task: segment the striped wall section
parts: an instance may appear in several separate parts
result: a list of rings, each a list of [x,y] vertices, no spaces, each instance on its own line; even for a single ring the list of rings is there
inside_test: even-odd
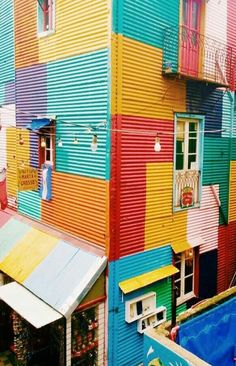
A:
[[[227,3],[227,41],[229,46],[233,48],[233,66],[232,64],[233,72],[233,81],[231,87],[232,90],[236,90],[236,47],[235,43],[236,35],[236,15],[235,17],[236,11],[236,4],[234,0],[228,0]]]
[[[230,181],[229,204],[229,222],[236,221],[236,161],[231,161],[230,170]],[[236,249],[236,242],[235,244],[235,251]]]
[[[171,312],[171,283],[170,279],[163,280],[154,284],[133,292],[128,295],[122,296],[122,293],[118,286],[120,281],[130,278],[161,267],[166,265],[171,264],[171,249],[169,245],[161,248],[125,257],[109,264],[109,286],[108,299],[109,305],[108,353],[108,364],[120,366],[123,365],[139,365],[142,361],[142,353],[143,339],[142,335],[137,332],[137,322],[125,323],[125,301],[129,300],[138,296],[143,295],[151,291],[155,291],[157,295],[157,306],[163,305],[167,307],[167,314],[169,319]]]
[[[35,191],[27,191],[23,192],[18,192],[18,212],[25,215],[37,220],[41,220],[41,201],[40,197],[39,192]]]
[[[221,42],[226,45],[227,43],[227,1],[208,1],[207,3],[206,1],[205,12],[205,25],[204,34],[208,37],[217,41]],[[219,27],[219,22],[216,22],[216,18],[220,20],[220,25]]]

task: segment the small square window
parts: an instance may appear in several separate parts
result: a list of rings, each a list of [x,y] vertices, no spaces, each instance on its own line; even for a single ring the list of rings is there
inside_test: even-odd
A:
[[[41,35],[47,35],[52,32],[54,31],[54,27],[55,9],[55,0],[37,0],[38,12],[38,34]]]
[[[52,133],[47,133],[46,135],[42,134],[40,137],[40,143],[39,147],[40,151],[40,168],[42,164],[47,164],[52,166],[54,165],[55,155],[54,136]]]

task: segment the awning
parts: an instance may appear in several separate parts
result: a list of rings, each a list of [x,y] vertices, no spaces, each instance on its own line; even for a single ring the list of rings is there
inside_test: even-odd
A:
[[[185,251],[189,249],[194,248],[201,245],[205,244],[205,242],[203,238],[200,235],[198,236],[188,238],[188,240],[184,240],[175,242],[173,242],[171,246],[175,254],[177,254]]]
[[[126,294],[131,292],[149,285],[153,283],[161,280],[165,278],[173,275],[179,272],[177,268],[172,265],[167,265],[169,266],[162,267],[153,271],[137,276],[121,282],[120,281],[119,286],[123,293]]]
[[[0,269],[9,276],[26,288],[38,298],[66,317],[69,317],[95,283],[105,269],[107,260],[105,256],[96,254],[74,246],[69,243],[49,233],[49,228],[45,232],[15,218],[10,218],[0,229]]]
[[[48,118],[43,118],[39,119],[33,119],[31,123],[26,126],[27,129],[34,131],[36,131],[44,127],[48,126],[52,123],[52,119]]]
[[[29,291],[22,286],[15,282],[12,282],[8,284],[0,287],[0,298],[26,320],[30,323],[36,328],[40,328],[63,317],[62,315],[53,309],[35,296]]]

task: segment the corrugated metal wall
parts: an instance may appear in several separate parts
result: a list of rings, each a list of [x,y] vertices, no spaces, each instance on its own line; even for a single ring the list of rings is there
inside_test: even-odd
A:
[[[236,46],[235,42],[236,36],[236,2],[233,0],[228,0],[227,3],[227,41],[229,46],[233,48],[233,82],[231,88],[236,91]]]
[[[27,191],[25,192],[19,192],[18,195],[18,211],[21,213],[37,220],[41,220],[41,201],[40,197],[39,192],[35,191]]]
[[[143,337],[137,331],[137,321],[129,324],[125,322],[125,301],[147,293],[153,290],[157,295],[157,306],[163,305],[167,307],[168,319],[171,313],[171,281],[167,279],[133,292],[123,297],[118,285],[120,281],[133,277],[166,265],[171,264],[171,249],[169,245],[161,248],[125,257],[122,258],[109,264],[109,295],[108,299],[109,303],[109,335],[108,342],[109,356],[108,361],[109,365],[125,366],[126,365],[137,365],[142,362],[142,353]]]
[[[51,202],[42,201],[42,221],[48,224],[59,228],[65,231],[97,244],[102,247],[105,247],[109,239],[107,229],[108,212],[106,210],[106,203],[108,200],[109,183],[103,180],[80,177],[76,175],[53,172],[52,185],[52,191],[53,197]]]
[[[205,32],[204,32],[206,36],[212,39],[217,40],[225,44],[227,44],[227,1],[218,1],[212,0],[214,1],[210,1],[206,2],[205,11]],[[217,23],[216,19],[220,20],[218,21]],[[220,21],[220,25],[219,26],[219,21]]]
[[[231,161],[230,172],[230,191],[229,212],[229,222],[236,221],[236,161]],[[235,243],[235,251],[236,249],[236,241]]]

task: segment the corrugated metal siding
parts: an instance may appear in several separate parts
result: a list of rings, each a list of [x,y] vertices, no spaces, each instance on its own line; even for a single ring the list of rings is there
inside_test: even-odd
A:
[[[106,0],[85,0],[77,2],[77,1],[72,2],[71,0],[56,0],[56,13],[55,17],[56,23],[56,32],[48,37],[42,37],[38,40],[39,50],[39,63],[48,62],[52,60],[66,58],[75,55],[89,52],[107,47],[109,32],[109,10],[110,2]]]
[[[179,24],[179,2],[174,0],[162,2],[158,0],[137,0],[135,1],[129,0],[121,1],[115,0],[113,2],[113,31],[126,36],[161,49],[163,45],[163,30],[167,27]]]
[[[122,81],[122,94],[117,100],[116,93],[112,92],[112,98],[116,98],[116,100],[112,100],[112,114],[121,114],[126,115],[147,117],[168,120],[173,120],[173,111],[179,111],[184,112],[186,103],[186,90],[184,81],[171,80],[163,77],[162,72],[162,59],[163,55],[162,50],[128,38],[119,35],[113,36],[112,47],[112,52],[114,56],[112,62],[116,62],[116,51],[119,55],[119,64],[118,69],[116,64],[112,64],[112,77],[118,80]],[[112,81],[114,87],[117,81]],[[116,110],[113,109],[117,106]]]
[[[34,219],[40,220],[41,218],[41,201],[40,197],[39,192],[33,191],[27,191],[25,192],[19,192],[18,195],[18,211],[23,214],[28,216]]]
[[[37,27],[37,2],[24,2],[23,4],[21,0],[15,0],[14,3],[15,30],[15,62],[17,68],[29,66],[38,63],[38,50]]]
[[[7,161],[8,165],[7,174],[7,191],[10,196],[16,197],[17,195],[17,155],[16,150],[17,136],[16,129],[14,128],[7,128],[6,132],[7,144]]]
[[[0,0],[0,40],[1,38],[0,47],[0,71],[1,69],[0,78],[0,85],[10,81],[14,81],[15,76],[14,53],[14,23],[13,14],[14,0]]]
[[[187,237],[191,243],[191,239],[202,237],[202,238],[206,243],[200,246],[200,253],[212,250],[217,248],[218,244],[218,233],[219,213],[219,209],[217,200],[211,187],[209,186],[204,186],[202,192],[201,204],[201,208],[197,208],[188,210],[187,219]],[[219,187],[215,185],[215,192],[219,195]]]
[[[154,290],[157,294],[157,306],[163,305],[167,307],[169,319],[171,312],[171,281],[167,279],[146,287],[123,297],[118,285],[120,281],[136,276],[155,269],[165,265],[171,264],[171,249],[169,245],[161,248],[121,258],[120,260],[114,262],[110,262],[109,267],[109,293],[108,297],[109,305],[109,321],[108,358],[109,364],[119,366],[132,365],[136,365],[142,362],[142,355],[143,337],[137,331],[137,321],[129,324],[125,322],[125,301],[129,300],[138,296],[143,295]]]
[[[7,142],[6,129],[10,126],[15,126],[15,105],[3,105],[0,109],[0,123],[2,127],[2,128],[0,132],[0,171],[3,167],[7,168]]]
[[[16,113],[17,123],[16,121],[18,127],[25,127],[34,118],[38,115],[45,115],[47,112],[47,70],[46,65],[42,64],[42,65],[33,66],[25,68],[18,69],[16,72],[16,93],[17,115]],[[32,132],[30,135],[30,164],[34,167],[38,167],[38,136]]]
[[[179,305],[177,308],[177,313],[176,311],[177,315],[177,316],[186,311],[187,310],[187,306],[185,302],[184,304]]]
[[[53,198],[51,202],[42,201],[42,221],[46,223],[59,228],[65,231],[97,244],[102,247],[104,247],[108,239],[107,227],[108,213],[106,210],[106,204],[108,197],[109,184],[105,181],[61,173],[53,172],[52,187]]]
[[[205,14],[205,27],[204,32],[205,36],[209,37],[209,38],[217,40],[225,44],[227,43],[227,1],[208,1],[207,3],[206,1]],[[219,26],[219,22],[216,21],[216,19],[220,20],[220,24]]]
[[[230,137],[231,135],[232,130],[231,132],[232,125],[231,127],[232,121],[231,110],[232,102],[231,95],[227,92],[223,95],[222,114],[222,128],[223,130],[221,135],[223,136],[221,137]]]
[[[220,196],[221,205],[220,212],[220,224],[226,224],[228,217],[228,203],[229,181],[229,155],[230,139],[226,138],[208,138],[206,137],[204,141],[204,150],[203,173],[203,185],[219,184],[220,190],[219,192]]]
[[[52,62],[47,65],[47,92],[48,114],[57,116],[58,124],[57,122],[56,136],[63,140],[63,148],[56,148],[56,170],[62,172],[74,173],[93,177],[97,177],[105,179],[109,177],[109,158],[106,154],[106,147],[108,138],[106,129],[102,126],[96,133],[98,136],[98,149],[96,153],[93,153],[90,148],[93,135],[86,132],[86,126],[90,125],[95,126],[99,123],[106,121],[109,129],[108,90],[108,50],[100,51],[72,58],[57,62]],[[75,133],[79,140],[79,145],[73,145]],[[76,126],[76,123],[85,127]]]
[[[227,254],[228,254],[227,266],[228,274],[228,283],[230,286],[230,283],[236,270],[236,221],[232,221],[229,225],[229,242]]]
[[[236,88],[236,46],[235,42],[236,36],[236,2],[233,0],[228,0],[227,3],[227,42],[229,46],[233,48],[233,65],[234,69],[233,71],[234,77],[234,81],[232,84],[232,89],[235,90]]]
[[[214,130],[222,130],[222,111],[223,95],[224,95],[223,91],[216,89],[215,86],[207,85],[193,81],[187,81],[187,111],[191,113],[201,113],[205,114],[205,131]],[[206,135],[211,137],[216,136],[221,136],[221,132],[217,132],[215,133],[206,133]]]
[[[229,212],[229,222],[236,221],[236,161],[231,161],[230,170],[230,191]],[[236,242],[235,244],[235,251],[236,249]]]

